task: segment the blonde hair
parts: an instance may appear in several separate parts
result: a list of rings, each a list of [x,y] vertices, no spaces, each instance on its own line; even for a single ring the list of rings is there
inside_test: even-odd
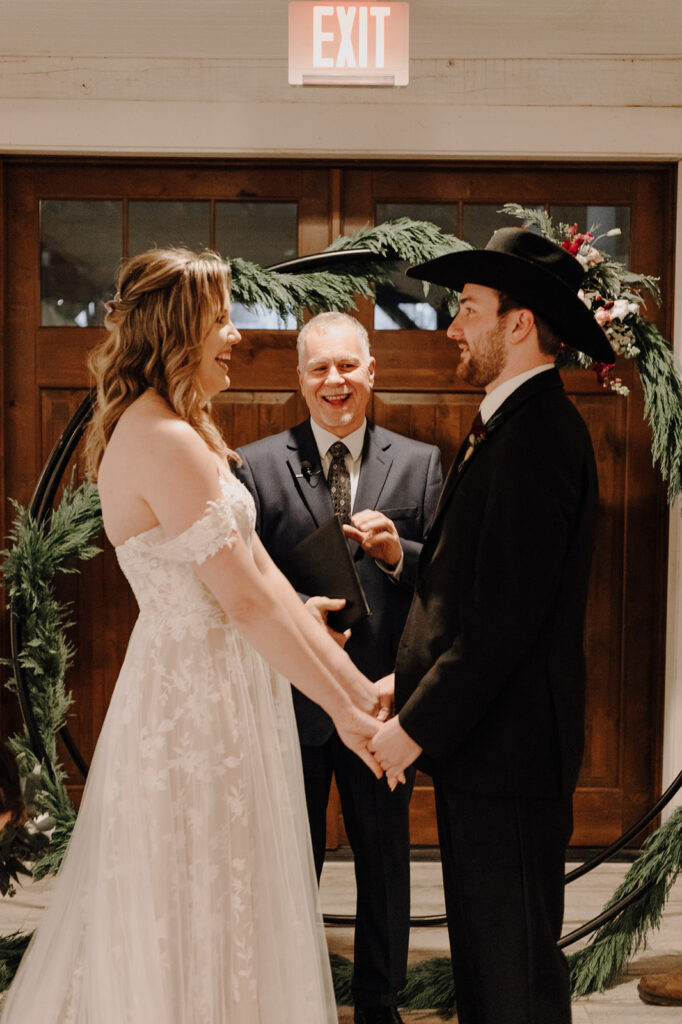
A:
[[[213,252],[194,253],[186,249],[151,249],[126,261],[119,272],[116,297],[106,304],[108,338],[91,353],[89,365],[96,381],[97,397],[95,411],[86,436],[85,459],[88,473],[95,480],[104,450],[119,419],[128,406],[148,388],[152,388],[165,399],[176,414],[190,424],[212,450],[222,456],[239,462],[238,455],[227,447],[211,415],[210,402],[198,389],[195,378],[202,354],[203,340],[224,304],[225,293],[229,293],[231,278],[229,265]]]
[[[371,357],[370,345],[368,333],[364,326],[353,317],[345,313],[337,311],[327,311],[318,314],[305,323],[298,335],[297,342],[298,366],[303,366],[306,349],[307,338],[309,334],[317,331],[324,333],[335,327],[345,327],[354,331],[367,362]]]

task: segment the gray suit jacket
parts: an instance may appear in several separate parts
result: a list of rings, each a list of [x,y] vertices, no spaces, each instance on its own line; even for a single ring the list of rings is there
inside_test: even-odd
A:
[[[398,643],[410,605],[422,543],[435,510],[442,483],[439,449],[368,423],[354,509],[376,508],[392,519],[401,538],[405,564],[398,582],[382,571],[371,557],[361,554],[356,564],[373,614],[354,627],[346,649],[353,661],[373,681],[393,670]],[[277,565],[288,551],[334,513],[309,419],[293,428],[238,449],[243,463],[237,474],[253,495],[257,513],[256,530]],[[334,730],[330,719],[322,709],[294,689],[294,702],[301,741],[309,746],[324,743]]]

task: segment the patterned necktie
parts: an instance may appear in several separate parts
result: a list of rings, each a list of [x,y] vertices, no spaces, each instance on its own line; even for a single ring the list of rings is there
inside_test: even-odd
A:
[[[331,445],[328,451],[332,458],[327,480],[331,496],[334,513],[340,516],[342,523],[350,522],[351,502],[351,493],[350,476],[346,465],[345,458],[349,451],[346,445],[340,440]]]

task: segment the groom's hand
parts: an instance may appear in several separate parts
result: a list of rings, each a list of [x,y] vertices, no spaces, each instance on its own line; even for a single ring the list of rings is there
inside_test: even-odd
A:
[[[395,682],[395,675],[392,673],[374,682],[374,686],[378,694],[379,705],[376,716],[379,721],[385,722],[395,714],[394,700]]]
[[[368,749],[385,772],[389,784],[393,789],[397,781],[404,781],[404,770],[415,761],[423,750],[405,731],[400,724],[397,715],[379,726],[375,734],[368,744]]]

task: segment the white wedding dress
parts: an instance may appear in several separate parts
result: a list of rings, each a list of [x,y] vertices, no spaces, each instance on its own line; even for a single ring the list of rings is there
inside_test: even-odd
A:
[[[136,595],[140,610],[97,746],[73,836],[45,912],[8,995],[1,1024],[330,1024],[337,1019],[309,839],[299,748],[289,686],[235,630],[193,569],[240,533],[250,543],[255,517],[251,496],[231,474],[224,479],[221,500],[210,503],[202,517],[176,538],[166,539],[159,526],[117,547],[118,560]]]

